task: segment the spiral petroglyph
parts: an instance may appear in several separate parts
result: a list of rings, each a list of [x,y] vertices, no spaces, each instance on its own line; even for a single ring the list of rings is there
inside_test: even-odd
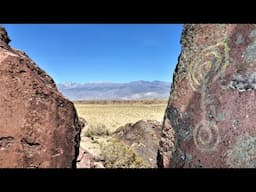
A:
[[[211,71],[217,73],[218,75],[216,75],[214,80],[216,80],[216,78],[218,78],[220,73],[223,72],[229,63],[229,49],[227,44],[226,41],[222,41],[216,44],[217,45],[210,46],[204,49],[195,57],[190,65],[189,74],[189,81],[190,85],[194,91],[200,91],[200,89],[202,85],[206,79],[207,74]]]
[[[208,120],[206,104],[206,86],[210,81],[212,82],[216,81],[225,70],[229,63],[229,48],[226,42],[222,41],[201,51],[199,55],[195,58],[191,64],[190,73],[190,84],[193,90],[201,93],[201,99],[200,104],[202,112],[202,118],[200,122],[196,125],[193,131],[193,135],[194,143],[199,150],[204,151],[211,151],[215,150],[218,145],[220,141],[219,129],[216,124],[213,120]],[[211,77],[208,75],[211,71],[215,76]]]
[[[181,39],[181,50],[171,86],[171,90],[164,118],[158,159],[159,168],[256,168],[256,85],[256,24],[184,24]]]
[[[201,121],[197,124],[193,130],[193,137],[194,143],[199,150],[204,151],[212,151],[216,149],[220,141],[219,129],[214,121],[209,121],[207,115],[206,103],[205,102],[206,94],[204,90],[206,90],[206,85],[204,80],[201,89],[203,90],[201,93],[201,103],[200,103],[202,111],[202,117]]]
[[[203,151],[214,151],[219,143],[220,138],[219,137],[218,127],[216,125],[212,124],[205,125],[201,122],[194,128],[193,133],[194,138],[194,142],[197,148]]]

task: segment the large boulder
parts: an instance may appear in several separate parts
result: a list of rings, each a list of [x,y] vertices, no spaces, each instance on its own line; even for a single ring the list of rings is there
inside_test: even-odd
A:
[[[0,119],[0,168],[7,168],[72,168],[76,167],[76,160],[79,152],[80,134],[81,126],[78,121],[77,113],[72,102],[63,97],[57,89],[53,79],[35,64],[24,52],[11,48],[8,44],[10,40],[4,28],[0,26]]]
[[[237,167],[256,167],[256,99],[256,25],[252,24],[186,24],[184,26],[181,41],[182,49],[176,69],[173,81],[171,93],[167,109],[166,110],[159,153],[159,167]]]
[[[161,123],[157,121],[150,120],[144,121],[146,120],[141,120],[133,124],[129,123],[119,128],[113,133],[113,137],[117,138],[126,144],[134,151],[136,155],[142,159],[149,167],[156,168],[157,166],[157,152],[158,150],[161,133]]]

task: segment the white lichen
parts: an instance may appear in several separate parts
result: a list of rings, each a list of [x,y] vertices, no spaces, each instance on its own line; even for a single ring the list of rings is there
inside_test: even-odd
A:
[[[230,88],[234,90],[238,90],[240,92],[256,90],[256,72],[254,72],[241,76],[243,75],[238,74],[233,76],[233,77],[228,86]]]

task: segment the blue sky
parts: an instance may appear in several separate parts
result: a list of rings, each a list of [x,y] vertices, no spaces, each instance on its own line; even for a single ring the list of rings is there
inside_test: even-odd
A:
[[[180,51],[180,39],[182,28],[182,24],[4,24],[8,32],[11,39],[11,46],[23,50],[43,69],[52,76],[56,83],[69,81],[81,83],[86,82],[97,82],[101,81],[116,82],[127,82],[139,80],[146,80],[150,81],[157,80],[170,82],[177,62]]]

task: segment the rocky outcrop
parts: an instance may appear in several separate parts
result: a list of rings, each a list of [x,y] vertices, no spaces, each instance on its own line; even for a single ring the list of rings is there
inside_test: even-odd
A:
[[[77,168],[105,168],[102,162],[96,160],[94,156],[86,150],[81,147],[80,146],[79,155],[77,159]]]
[[[82,133],[82,130],[85,130],[83,129],[88,127],[88,123],[83,117],[79,117],[78,119],[79,121],[79,125],[81,129],[81,131]]]
[[[12,48],[7,44],[11,41],[4,28],[0,27],[0,119],[0,167],[5,168],[67,168],[76,167],[76,161],[79,151],[80,134],[81,126],[78,121],[77,113],[72,102],[63,97],[57,89],[53,79],[35,64],[24,52]]]
[[[113,137],[117,138],[129,146],[136,154],[139,157],[147,164],[151,167],[153,168],[157,167],[157,152],[158,150],[161,133],[161,123],[157,121],[150,120],[144,121],[145,120],[141,120],[133,124],[130,123],[125,125],[119,128],[114,132]]]
[[[104,168],[103,162],[98,160],[96,154],[91,154],[88,150],[84,149],[82,145],[83,145],[83,140],[85,140],[85,137],[81,136],[81,140],[80,144],[79,153],[76,164],[77,166],[75,167],[80,168]],[[87,131],[89,126],[88,123],[83,117],[79,117],[79,122],[81,129],[81,135],[82,135]],[[87,148],[89,143],[88,144],[88,142],[84,144]],[[91,139],[87,138],[86,139],[90,141]]]
[[[256,96],[256,25],[252,24],[185,24],[183,30],[181,42],[182,46],[182,51],[179,58],[179,62],[176,68],[169,102],[166,110],[159,153],[159,167],[256,167],[256,128],[255,124],[256,118]]]

